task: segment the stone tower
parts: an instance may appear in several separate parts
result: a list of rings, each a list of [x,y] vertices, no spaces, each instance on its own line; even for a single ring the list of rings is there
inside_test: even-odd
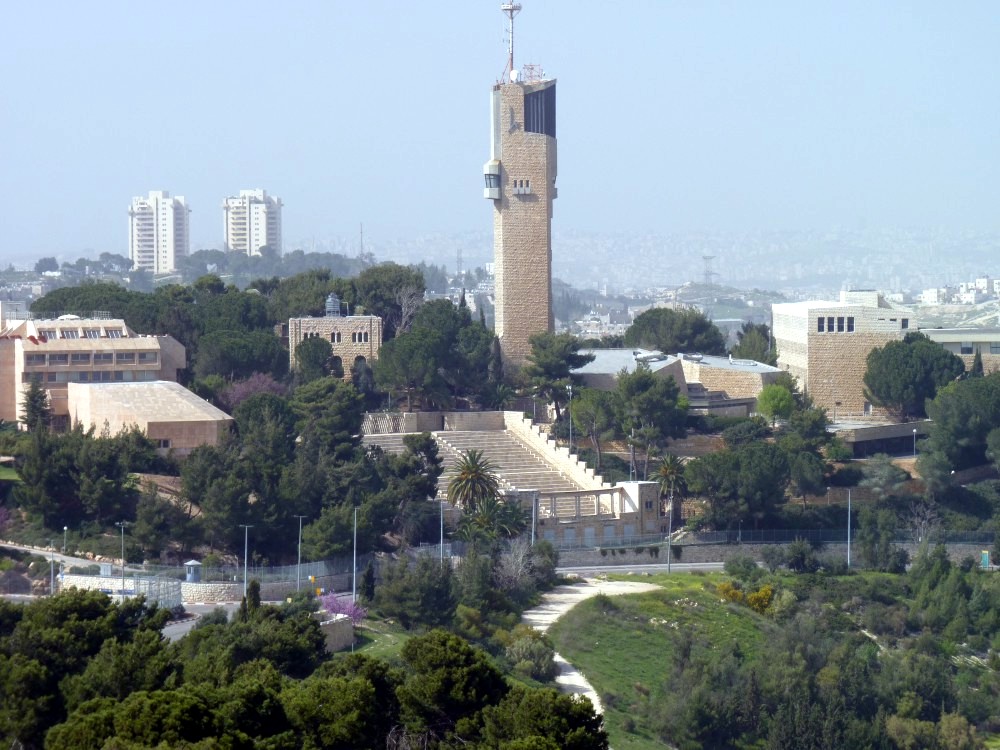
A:
[[[537,66],[526,66],[524,72],[513,69],[512,43],[508,79],[494,85],[491,96],[491,158],[484,166],[485,185],[484,197],[493,201],[495,281],[495,327],[505,361],[521,365],[530,351],[529,338],[534,334],[553,330],[551,270],[551,224],[553,201],[556,197],[556,80],[544,78]]]

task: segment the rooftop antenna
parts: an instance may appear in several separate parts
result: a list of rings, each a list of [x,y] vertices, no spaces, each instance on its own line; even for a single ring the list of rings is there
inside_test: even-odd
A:
[[[713,277],[717,276],[718,274],[712,270],[712,262],[716,256],[706,255],[702,257],[705,265],[704,270],[704,283],[707,287],[713,284]]]
[[[501,78],[502,81],[516,81],[516,73],[514,67],[514,17],[521,11],[522,7],[520,3],[503,3],[500,10],[507,16],[508,20],[507,36],[508,38],[508,61]]]

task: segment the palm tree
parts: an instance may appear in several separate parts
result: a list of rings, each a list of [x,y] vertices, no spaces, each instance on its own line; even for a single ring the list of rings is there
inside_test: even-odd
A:
[[[667,496],[672,493],[680,497],[684,495],[686,488],[684,477],[684,461],[679,457],[670,453],[665,453],[655,475],[660,487],[661,496]]]
[[[500,490],[500,482],[492,462],[486,458],[481,450],[470,449],[458,459],[453,467],[456,473],[449,483],[447,493],[450,502],[474,514],[482,503],[498,498]]]

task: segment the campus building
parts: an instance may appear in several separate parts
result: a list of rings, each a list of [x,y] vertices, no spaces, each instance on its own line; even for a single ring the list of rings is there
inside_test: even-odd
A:
[[[175,271],[178,259],[189,255],[189,210],[184,197],[171,197],[167,191],[151,191],[147,197],[134,197],[129,208],[129,255],[133,269],[151,272],[155,274]]]
[[[171,336],[138,335],[120,319],[64,315],[54,319],[12,319],[5,321],[0,330],[0,419],[13,422],[21,419],[24,388],[32,379],[41,382],[48,394],[55,430],[69,427],[71,411],[68,395],[69,383],[119,383],[167,380],[176,381],[178,371],[186,366],[185,348]]]
[[[282,249],[282,230],[281,219],[282,203],[279,197],[269,196],[264,189],[241,190],[238,196],[226,198],[223,204],[224,218],[225,244],[224,249],[228,252],[236,252],[251,256],[259,256],[263,247],[268,247],[280,256]]]
[[[967,370],[971,370],[976,352],[980,353],[985,374],[1000,370],[1000,327],[967,327],[949,329],[921,329],[921,333],[962,359]]]
[[[513,69],[512,40],[507,77],[493,86],[491,97],[491,156],[484,166],[484,197],[493,203],[495,282],[495,328],[505,360],[520,365],[530,352],[529,340],[532,335],[553,330],[551,279],[552,252],[551,241],[551,222],[554,200],[557,196],[556,80],[546,79],[537,66],[526,66],[523,71]],[[519,6],[511,5],[511,40],[514,8]]]
[[[304,339],[322,337],[331,344],[333,360],[342,367],[345,377],[349,377],[353,367],[359,361],[369,363],[377,360],[383,334],[383,322],[380,317],[372,315],[341,315],[340,300],[332,293],[326,301],[326,313],[324,317],[305,317],[289,319],[287,327],[287,341],[289,349],[290,368],[294,369],[296,365],[296,349]]]
[[[813,301],[773,304],[772,309],[772,331],[778,354],[778,366],[798,379],[800,387],[810,395],[817,406],[824,408],[833,419],[848,416],[872,416],[874,409],[864,396],[863,378],[867,368],[867,356],[874,349],[904,337],[906,333],[917,328],[916,322],[908,312],[895,309],[875,291],[842,291],[839,301]]]

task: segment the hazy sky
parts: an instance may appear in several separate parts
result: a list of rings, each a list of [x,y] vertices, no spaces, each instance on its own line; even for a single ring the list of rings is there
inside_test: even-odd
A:
[[[505,64],[504,19],[495,0],[305,2],[55,2],[7,4],[0,56],[0,200],[3,204],[1,262],[50,253],[73,260],[86,250],[126,252],[129,198],[155,188],[186,196],[192,209],[192,250],[222,243],[222,198],[243,188],[262,187],[283,199],[286,250],[309,238],[356,237],[360,221],[372,242],[414,234],[491,229],[490,205],[482,196],[481,169],[489,150],[488,91]],[[559,191],[554,223],[558,230],[660,232],[901,226],[988,230],[1000,228],[1000,2],[714,2],[525,0],[516,24],[515,63],[537,62],[558,79]]]

